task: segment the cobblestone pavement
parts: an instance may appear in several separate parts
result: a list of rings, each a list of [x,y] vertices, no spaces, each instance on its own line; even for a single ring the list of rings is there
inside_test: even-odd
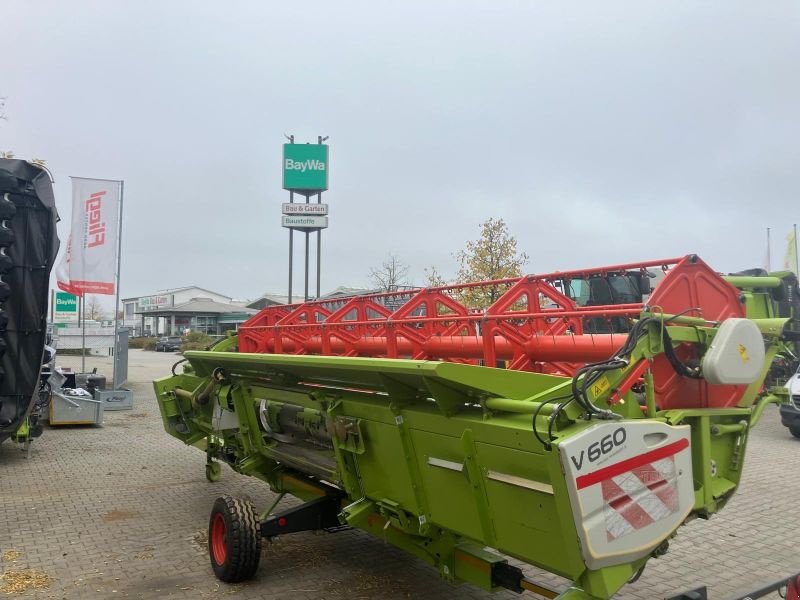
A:
[[[331,535],[297,534],[266,545],[258,574],[252,582],[231,586],[217,582],[210,569],[205,547],[207,519],[214,498],[223,493],[249,497],[262,509],[274,498],[264,484],[224,468],[221,481],[212,485],[204,479],[204,455],[172,438],[163,431],[150,380],[167,374],[175,356],[133,350],[130,354],[130,384],[136,395],[133,411],[107,412],[103,428],[47,428],[28,458],[8,441],[0,445],[0,573],[29,568],[44,571],[49,577],[50,587],[7,597],[60,599],[157,598],[305,599],[486,598],[510,599],[518,595],[508,592],[491,595],[467,586],[449,587],[427,565],[361,532],[348,531]],[[683,528],[666,556],[650,562],[642,578],[616,596],[622,599],[654,599],[701,584],[709,585],[713,598],[725,598],[800,570],[800,547],[797,523],[800,506],[800,444],[780,425],[776,408],[769,408],[751,436],[743,486],[725,510],[709,521],[696,520]],[[111,379],[108,359],[87,359],[91,365]],[[58,364],[79,367],[79,357],[62,357]],[[546,582],[565,584],[552,576],[539,575]]]

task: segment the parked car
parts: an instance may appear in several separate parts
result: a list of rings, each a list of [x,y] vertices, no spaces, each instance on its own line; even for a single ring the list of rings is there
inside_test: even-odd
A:
[[[180,336],[166,336],[160,338],[156,344],[155,349],[158,352],[172,352],[181,350],[182,340]]]
[[[800,367],[798,370],[787,382],[786,386],[789,391],[790,397],[790,403],[780,406],[780,411],[782,424],[788,428],[794,437],[800,438]]]

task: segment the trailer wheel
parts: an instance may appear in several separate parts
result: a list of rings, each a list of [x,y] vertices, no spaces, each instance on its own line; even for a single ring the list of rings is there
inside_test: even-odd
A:
[[[206,463],[205,473],[206,477],[209,482],[216,482],[220,480],[221,474],[221,465],[217,462]]]
[[[258,567],[261,549],[261,536],[259,520],[254,506],[250,501],[228,496],[223,496],[216,499],[210,516],[208,538],[208,545],[211,564],[216,577],[227,583],[235,583],[251,579]]]

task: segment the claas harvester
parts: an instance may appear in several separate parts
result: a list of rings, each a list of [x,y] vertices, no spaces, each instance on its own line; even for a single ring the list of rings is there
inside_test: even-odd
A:
[[[491,591],[506,589],[566,600],[608,599],[642,571],[650,558],[664,553],[679,527],[695,517],[708,518],[723,508],[738,487],[745,461],[748,434],[768,404],[786,401],[785,392],[763,386],[773,361],[796,336],[789,317],[776,316],[756,303],[764,292],[752,278],[726,280],[696,256],[452,286],[404,290],[267,307],[208,351],[186,351],[182,369],[154,383],[166,432],[205,452],[207,479],[217,481],[221,463],[265,481],[278,496],[275,505],[260,512],[247,500],[222,495],[214,504],[209,523],[209,553],[214,573],[226,583],[249,579],[258,567],[262,540],[301,531],[358,528],[431,564],[448,583],[467,583]],[[511,557],[571,580],[567,589],[555,590],[528,578]],[[284,493],[302,500],[283,510],[276,509]]]

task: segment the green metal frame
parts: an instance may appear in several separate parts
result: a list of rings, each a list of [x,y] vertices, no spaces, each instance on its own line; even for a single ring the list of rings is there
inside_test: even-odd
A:
[[[570,378],[442,362],[338,357],[243,354],[233,352],[235,338],[210,352],[185,352],[189,362],[183,373],[153,382],[166,432],[207,452],[208,461],[224,461],[238,472],[260,478],[276,492],[308,500],[325,494],[324,480],[342,488],[349,500],[342,506],[341,521],[396,546],[434,566],[451,583],[467,582],[490,591],[498,588],[492,571],[510,556],[574,581],[561,600],[608,599],[642,568],[649,557],[593,571],[583,561],[558,450],[559,443],[593,425],[574,402],[555,412],[556,400],[569,393]],[[649,419],[672,425],[689,424],[695,488],[694,516],[707,517],[721,509],[735,491],[741,476],[749,430],[768,403],[782,401],[780,394],[761,394],[761,381],[749,386],[738,408],[657,411],[650,370],[644,370],[646,406],[640,409],[639,397],[629,390],[617,395],[618,386],[664,350],[661,329],[666,321],[673,344],[692,343],[704,351],[715,337],[717,326],[695,318],[662,316],[638,342],[627,366],[605,374],[605,381],[593,392],[593,403],[628,419]],[[296,408],[295,422],[312,437],[323,430],[330,434],[331,446],[307,447],[304,453],[287,452],[287,445],[276,439],[277,415],[288,405]],[[779,348],[785,320],[757,320],[768,344],[763,376]],[[533,436],[533,426],[543,439],[550,425],[553,437],[546,448]],[[234,413],[236,426],[225,429],[220,424]]]

